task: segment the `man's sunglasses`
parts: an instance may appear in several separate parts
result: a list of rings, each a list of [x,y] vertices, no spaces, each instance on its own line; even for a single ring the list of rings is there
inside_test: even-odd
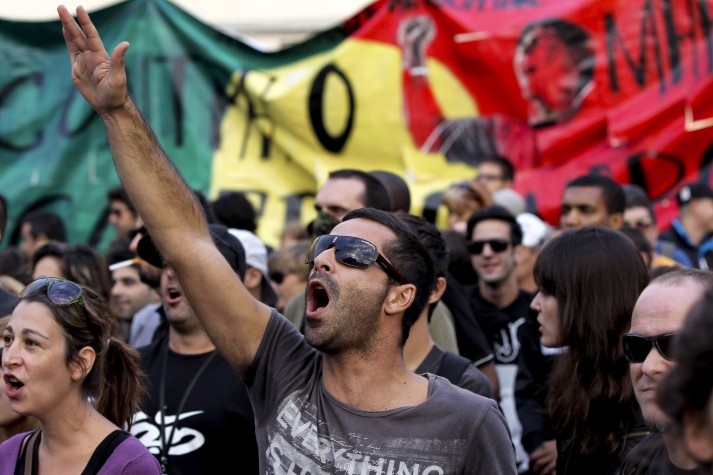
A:
[[[641,363],[645,361],[653,346],[655,346],[659,353],[667,360],[673,360],[673,344],[676,333],[668,333],[654,336],[647,336],[636,334],[628,334],[623,336],[623,348],[626,359],[631,363]]]
[[[54,305],[61,306],[67,306],[74,303],[78,303],[83,306],[82,296],[83,292],[79,285],[71,281],[59,278],[45,277],[36,280],[27,285],[22,291],[19,296],[20,299],[35,293],[43,289],[45,290],[48,298]]]
[[[317,256],[330,248],[334,247],[337,261],[347,266],[363,269],[367,269],[371,264],[376,263],[391,277],[401,284],[408,283],[407,279],[388,262],[378,251],[375,245],[368,241],[360,238],[348,236],[322,235],[313,241],[306,255],[306,264],[312,264]]]
[[[654,224],[653,222],[639,221],[629,221],[625,223],[632,228],[637,229],[643,232],[648,231]]]
[[[510,242],[508,240],[500,239],[492,239],[490,240],[474,240],[469,242],[467,246],[469,253],[475,255],[479,255],[483,252],[485,244],[489,245],[493,252],[498,253],[505,251],[510,246]]]

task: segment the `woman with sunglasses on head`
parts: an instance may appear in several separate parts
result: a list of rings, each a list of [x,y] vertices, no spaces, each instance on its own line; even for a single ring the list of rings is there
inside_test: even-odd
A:
[[[49,473],[104,474],[130,473],[139,475],[160,473],[158,462],[138,440],[119,427],[131,424],[132,415],[136,412],[143,381],[138,354],[124,343],[110,337],[111,325],[104,302],[94,291],[63,279],[43,278],[30,283],[20,295],[20,300],[3,332],[2,372],[6,386],[5,393],[13,410],[20,414],[37,418],[40,423],[40,430],[15,436],[0,446],[0,475]]]
[[[641,257],[628,238],[615,231],[600,227],[586,227],[581,229],[564,232],[545,246],[535,265],[535,277],[539,290],[531,305],[538,313],[542,346],[550,348],[562,348],[561,353],[555,357],[547,388],[547,412],[556,434],[558,454],[556,465],[557,474],[591,474],[602,475],[614,473],[624,456],[646,433],[644,422],[633,393],[628,364],[624,356],[621,341],[629,326],[632,311],[639,295],[648,283],[648,273]]]

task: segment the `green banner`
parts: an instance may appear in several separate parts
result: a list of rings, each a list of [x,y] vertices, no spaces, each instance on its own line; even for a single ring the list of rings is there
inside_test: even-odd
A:
[[[76,91],[71,81],[70,66],[59,21],[32,23],[0,21],[0,191],[9,201],[9,224],[3,244],[15,244],[19,238],[18,218],[31,210],[41,208],[57,212],[66,221],[70,242],[90,242],[101,246],[113,237],[113,230],[106,226],[107,206],[106,191],[119,185],[101,120]],[[130,91],[163,146],[193,188],[209,193],[214,151],[219,146],[223,117],[229,104],[247,101],[245,115],[256,113],[246,90],[228,86],[231,78],[242,71],[258,71],[267,67],[279,67],[334,47],[344,38],[338,30],[330,31],[294,48],[279,53],[265,54],[215,30],[165,0],[132,0],[93,13],[92,18],[109,52],[123,39],[132,43],[126,58]]]

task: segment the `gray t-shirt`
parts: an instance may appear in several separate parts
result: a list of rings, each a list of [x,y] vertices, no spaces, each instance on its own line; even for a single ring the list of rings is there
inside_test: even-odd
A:
[[[322,383],[322,354],[307,343],[291,323],[275,311],[272,315],[246,382],[255,413],[258,445],[261,456],[261,474],[394,474],[405,473],[422,475],[479,473],[492,475],[516,473],[514,455],[506,423],[494,402],[452,385],[447,380],[429,374],[428,400],[416,406],[383,411],[362,411],[342,403],[327,392]]]

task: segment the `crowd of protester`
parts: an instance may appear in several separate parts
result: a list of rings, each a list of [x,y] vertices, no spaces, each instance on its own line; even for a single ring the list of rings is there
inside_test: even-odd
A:
[[[117,168],[125,187],[108,191],[106,205],[115,237],[104,253],[84,243],[66,243],[65,222],[49,210],[36,210],[20,218],[21,242],[0,252],[0,328],[3,332],[0,431],[0,474],[43,473],[209,474],[220,473],[267,473],[692,474],[710,474],[713,460],[713,311],[713,190],[703,182],[684,184],[676,195],[680,213],[667,230],[658,228],[652,200],[642,188],[596,174],[573,177],[562,191],[559,224],[544,223],[514,189],[516,169],[502,156],[473,157],[476,172],[442,191],[443,219],[434,224],[413,214],[407,180],[389,171],[335,170],[316,192],[314,221],[287,223],[276,247],[266,246],[259,237],[259,217],[248,198],[240,192],[224,193],[212,201],[187,186],[154,139],[122,84],[124,43],[109,58],[84,9],[77,10],[79,23],[59,8],[78,90],[104,119]],[[0,200],[0,240],[5,233],[11,201]]]

